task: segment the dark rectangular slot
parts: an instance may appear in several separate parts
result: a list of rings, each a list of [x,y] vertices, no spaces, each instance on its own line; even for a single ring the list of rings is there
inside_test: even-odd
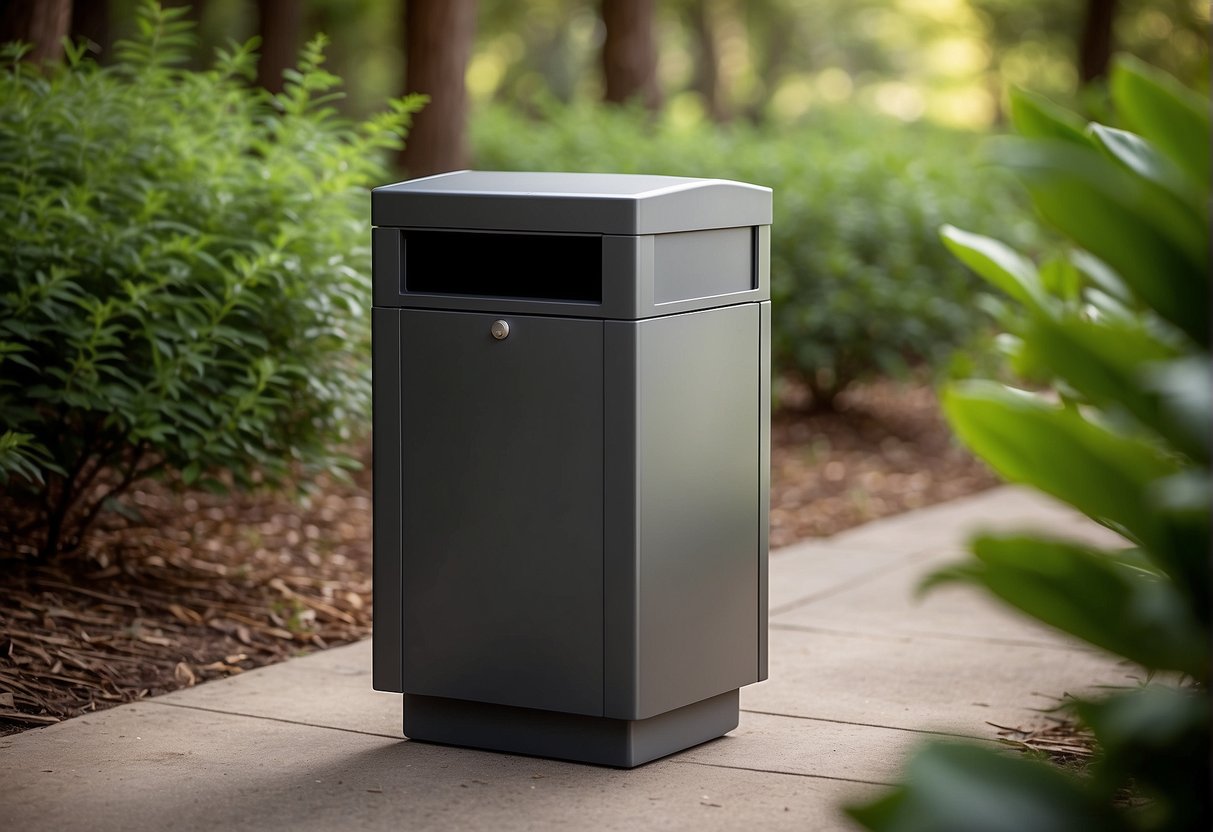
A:
[[[602,236],[555,234],[523,234],[426,230],[404,232],[404,287],[407,292],[458,295],[519,298],[601,303],[601,295]]]
[[[751,228],[751,290],[758,290],[760,281],[759,276],[760,250],[760,246],[759,227],[755,226]]]

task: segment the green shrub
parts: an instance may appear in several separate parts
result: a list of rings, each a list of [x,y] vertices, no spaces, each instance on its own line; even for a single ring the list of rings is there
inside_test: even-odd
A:
[[[638,172],[737,179],[773,187],[775,204],[771,249],[773,314],[773,358],[777,372],[799,376],[815,394],[816,404],[826,406],[849,382],[876,374],[898,374],[913,362],[937,366],[983,322],[971,303],[978,282],[940,245],[935,229],[948,218],[961,216],[980,229],[1012,228],[1015,240],[1026,243],[1030,229],[999,172],[975,166],[976,136],[841,111],[825,113],[805,124],[784,130],[738,125],[725,130],[706,126],[678,128],[636,111],[589,107],[545,108],[536,119],[499,106],[480,111],[472,123],[476,166],[486,169]]]
[[[945,411],[960,437],[1007,479],[1035,486],[1124,536],[1125,548],[1108,549],[1023,534],[981,535],[972,542],[973,560],[934,575],[927,584],[958,580],[978,586],[1036,619],[1139,665],[1150,682],[1072,706],[1101,748],[1085,778],[981,748],[929,747],[910,761],[903,786],[873,804],[850,811],[870,829],[987,832],[1016,829],[1101,830],[1191,830],[1211,828],[1210,757],[1210,432],[1213,404],[1210,374],[1209,172],[1210,122],[1208,102],[1148,67],[1128,60],[1117,63],[1110,83],[1114,105],[1131,132],[1081,121],[1046,102],[1020,93],[1013,98],[1015,121],[1024,138],[1002,140],[993,154],[1023,179],[1043,219],[1078,245],[1070,258],[1037,265],[998,241],[947,227],[942,234],[957,256],[1016,301],[1006,318],[1011,366],[1052,393],[1034,394],[986,381],[964,381],[945,390]],[[1127,790],[1147,804],[1130,809],[1115,799]]]
[[[382,178],[381,152],[399,146],[417,99],[393,101],[389,112],[358,125],[346,124],[328,106],[339,80],[322,69],[322,39],[310,43],[281,95],[271,97],[249,85],[255,62],[252,42],[219,54],[208,72],[181,69],[191,35],[181,9],[162,9],[150,2],[139,7],[139,37],[118,46],[116,63],[102,69],[71,48],[66,64],[43,72],[17,61],[21,48],[7,46],[0,91],[0,482],[38,506],[28,525],[45,528],[44,552],[72,546],[109,497],[142,477],[175,470],[186,484],[248,486],[348,464],[336,449],[355,423],[365,423],[369,393],[367,301],[369,295],[366,185]]]

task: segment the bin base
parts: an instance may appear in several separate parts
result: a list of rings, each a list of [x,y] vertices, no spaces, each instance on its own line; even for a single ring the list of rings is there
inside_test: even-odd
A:
[[[646,719],[632,721],[409,694],[404,695],[404,733],[409,739],[626,768],[631,768],[719,737],[738,726],[739,692],[735,690]]]

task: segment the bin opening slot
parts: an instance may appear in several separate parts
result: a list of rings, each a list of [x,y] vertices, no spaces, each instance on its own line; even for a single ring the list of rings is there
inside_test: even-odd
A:
[[[597,235],[543,234],[418,230],[403,231],[403,291],[413,293],[501,297],[601,303],[602,236]]]

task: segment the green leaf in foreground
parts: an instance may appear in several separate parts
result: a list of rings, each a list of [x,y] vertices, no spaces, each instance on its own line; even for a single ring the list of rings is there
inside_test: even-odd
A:
[[[1139,325],[1128,325],[1112,321],[1095,322],[1076,317],[1055,320],[1037,318],[1028,325],[1027,341],[1032,344],[1036,355],[1060,378],[1083,394],[1091,404],[1111,410],[1124,409],[1146,428],[1153,431],[1196,460],[1207,461],[1208,450],[1181,420],[1174,418],[1161,395],[1144,383],[1149,367],[1156,362],[1164,362],[1176,357],[1178,352]]]
[[[1130,56],[1120,56],[1114,64],[1110,84],[1113,100],[1119,112],[1125,116],[1133,130],[1157,146],[1197,182],[1207,184],[1210,180],[1210,115],[1208,98],[1185,88],[1174,79]]]
[[[1017,133],[1026,137],[1062,140],[1086,147],[1091,146],[1091,138],[1086,134],[1084,121],[1075,114],[1055,104],[1043,96],[1021,88],[1012,88],[1009,94],[1011,119]]]
[[[959,259],[994,286],[1013,298],[1034,309],[1043,310],[1050,308],[1053,302],[1045,291],[1035,265],[1030,260],[998,240],[959,229],[954,226],[945,224],[940,231],[940,235],[948,249]]]
[[[1093,137],[1108,154],[1141,178],[1156,185],[1195,212],[1205,213],[1207,190],[1195,186],[1174,163],[1139,136],[1128,131],[1093,123],[1090,128]]]
[[[990,143],[994,158],[1021,176],[1039,212],[1050,224],[1117,272],[1138,298],[1192,337],[1198,343],[1206,343],[1209,335],[1208,311],[1209,289],[1208,229],[1200,216],[1153,185],[1095,151],[1056,141],[1033,141],[1008,137]]]
[[[1143,687],[1120,692],[1098,701],[1077,701],[1075,712],[1091,728],[1104,752],[1095,767],[1096,780],[1106,792],[1131,786],[1153,798],[1153,803],[1144,811],[1154,829],[1179,830],[1207,830],[1213,817],[1213,795],[1208,786],[1210,734],[1210,716],[1207,699],[1197,691],[1154,682]]]
[[[961,580],[983,586],[999,598],[1045,624],[1153,670],[1176,670],[1198,679],[1208,679],[1209,638],[1171,582],[1125,566],[1120,560],[1098,549],[1077,544],[1022,535],[995,536],[987,535],[976,538],[971,547],[978,562],[936,573],[926,585]]]
[[[919,750],[906,765],[904,784],[871,805],[848,807],[847,814],[866,828],[878,832],[1070,832],[1119,832],[1128,828],[1108,807],[1095,800],[1077,779],[1043,763],[1009,756],[995,750],[963,745],[937,743]]]
[[[1028,484],[1072,505],[1097,520],[1114,522],[1152,551],[1168,542],[1168,530],[1150,507],[1147,496],[1151,483],[1179,470],[1176,461],[1149,444],[1125,437],[1087,420],[1075,410],[1046,402],[1038,397],[989,381],[969,381],[948,386],[943,393],[943,409],[961,440],[1010,481]]]

